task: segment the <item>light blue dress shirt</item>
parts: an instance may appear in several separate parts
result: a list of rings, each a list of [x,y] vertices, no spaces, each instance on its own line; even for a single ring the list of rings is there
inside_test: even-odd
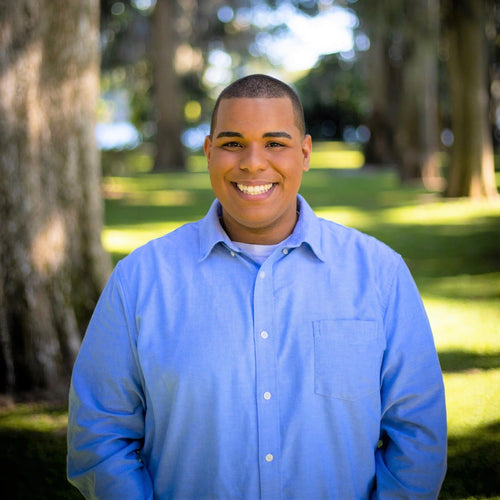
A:
[[[417,289],[401,257],[385,245],[357,231],[319,218],[299,195],[300,217],[293,233],[259,266],[231,242],[219,223],[220,205],[215,201],[205,219],[187,225],[134,251],[117,265],[97,305],[75,365],[70,394],[68,476],[86,497],[109,500],[178,499],[348,500],[353,499],[436,499],[446,468],[446,418],[442,378],[429,324]]]

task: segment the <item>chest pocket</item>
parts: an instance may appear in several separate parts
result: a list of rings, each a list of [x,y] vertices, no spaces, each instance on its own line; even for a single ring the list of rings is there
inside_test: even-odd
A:
[[[314,342],[314,382],[316,394],[351,401],[364,397],[380,390],[380,371],[384,345],[377,336],[377,322],[368,320],[321,320],[313,322]]]

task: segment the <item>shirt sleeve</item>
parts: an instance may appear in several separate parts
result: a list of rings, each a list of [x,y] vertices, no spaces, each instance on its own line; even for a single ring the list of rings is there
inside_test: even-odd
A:
[[[376,453],[376,486],[372,500],[403,499],[436,499],[446,472],[446,451],[447,446],[445,401],[442,375],[429,323],[419,293],[407,267],[401,258],[390,291],[385,313],[386,351],[384,357],[381,376],[381,395],[382,409],[380,446]]]
[[[68,479],[88,499],[124,500],[128,498],[136,500],[153,499],[152,484],[147,469],[142,461],[140,453],[144,435],[144,399],[135,345],[135,328],[133,319],[127,315],[127,310],[118,272],[118,265],[103,291],[90,322],[74,367],[69,398],[68,439]]]

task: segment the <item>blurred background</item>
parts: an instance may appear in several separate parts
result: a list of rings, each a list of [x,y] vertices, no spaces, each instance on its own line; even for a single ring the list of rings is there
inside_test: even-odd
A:
[[[446,388],[449,435],[448,473],[439,499],[500,499],[500,140],[500,1],[490,0],[5,0],[0,3],[0,448],[0,497],[12,499],[81,499],[65,478],[68,384],[75,357],[97,299],[115,263],[139,245],[204,215],[214,198],[201,149],[218,92],[236,78],[255,72],[271,74],[294,86],[303,101],[308,132],[314,137],[310,171],[304,177],[301,191],[318,215],[359,229],[387,243],[404,257],[420,289],[433,330]]]
[[[102,149],[134,148],[141,144],[151,145],[155,171],[182,170],[188,166],[186,156],[201,149],[214,100],[223,87],[235,79],[250,73],[261,72],[280,77],[295,87],[303,101],[308,129],[315,141],[340,141],[360,145],[368,165],[395,165],[402,181],[422,180],[429,187],[446,191],[449,196],[496,196],[492,155],[487,167],[483,155],[491,155],[500,137],[500,73],[498,65],[498,30],[500,21],[496,1],[455,2],[447,0],[387,0],[376,2],[349,0],[256,0],[212,1],[181,0],[172,2],[148,0],[122,2],[103,0],[101,4],[102,94],[99,111],[98,141]],[[471,150],[450,165],[441,154],[466,137]],[[463,179],[466,168],[484,170],[481,185],[473,188]],[[476,157],[475,168],[467,157]]]

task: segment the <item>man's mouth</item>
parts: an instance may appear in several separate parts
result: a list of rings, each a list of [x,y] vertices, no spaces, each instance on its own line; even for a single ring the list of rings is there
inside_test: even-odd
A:
[[[263,194],[271,190],[273,183],[264,184],[258,185],[250,185],[235,183],[236,187],[245,194],[250,195],[254,195],[252,196]]]

